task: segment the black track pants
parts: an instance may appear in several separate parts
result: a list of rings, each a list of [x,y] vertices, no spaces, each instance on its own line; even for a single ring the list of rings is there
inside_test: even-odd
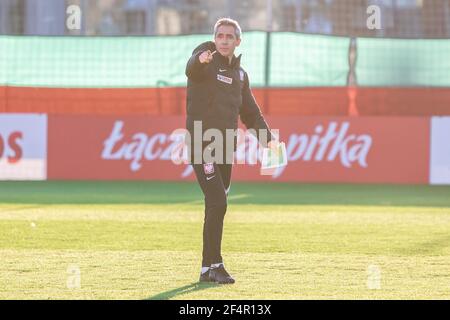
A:
[[[223,262],[221,254],[221,246],[224,218],[227,208],[227,195],[231,180],[232,164],[215,164],[193,164],[193,168],[200,186],[205,197],[205,213],[203,229],[203,246],[202,267],[209,267],[211,264]]]

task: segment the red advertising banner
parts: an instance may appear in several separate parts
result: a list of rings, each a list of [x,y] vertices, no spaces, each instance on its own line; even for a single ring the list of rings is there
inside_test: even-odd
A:
[[[426,117],[324,117],[270,116],[267,120],[272,129],[279,129],[280,139],[286,143],[288,158],[288,166],[276,170],[272,176],[261,175],[258,153],[248,153],[257,146],[256,139],[241,139],[235,154],[236,161],[243,164],[235,164],[233,171],[233,181],[268,181],[366,183],[388,183],[427,184],[429,173],[430,118]],[[171,159],[172,151],[180,147],[180,141],[170,134],[176,129],[185,127],[185,116],[106,116],[78,115],[49,115],[48,168],[48,179],[64,179],[83,180],[88,179],[111,180],[194,180],[194,175],[191,166],[186,164],[175,165]]]

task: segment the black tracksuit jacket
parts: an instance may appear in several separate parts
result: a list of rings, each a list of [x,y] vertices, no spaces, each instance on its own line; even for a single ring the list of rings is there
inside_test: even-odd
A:
[[[260,129],[267,129],[267,140],[263,141],[257,136],[260,143],[265,147],[273,137],[252,93],[250,88],[248,75],[240,65],[241,55],[233,58],[230,65],[228,59],[218,52],[213,56],[213,60],[208,64],[201,64],[199,60],[201,53],[208,50],[212,52],[216,51],[215,42],[209,41],[198,46],[194,51],[186,66],[186,74],[188,78],[187,91],[187,113],[186,126],[193,140],[194,121],[202,121],[202,131],[212,128],[221,130],[238,128],[238,118],[240,117],[247,129],[255,129],[258,134]],[[203,148],[211,142],[203,143]],[[233,145],[236,150],[236,138]],[[194,157],[191,153],[191,162]]]

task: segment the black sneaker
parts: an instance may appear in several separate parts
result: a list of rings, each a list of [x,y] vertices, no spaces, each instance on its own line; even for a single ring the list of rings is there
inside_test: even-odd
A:
[[[206,271],[208,272],[202,273],[201,274],[199,280],[199,282],[212,282],[212,281],[210,277],[210,270]]]
[[[223,265],[219,265],[221,266],[215,268],[211,268],[209,273],[210,281],[212,281],[221,284],[231,284],[235,283],[235,281],[233,277],[226,271]]]

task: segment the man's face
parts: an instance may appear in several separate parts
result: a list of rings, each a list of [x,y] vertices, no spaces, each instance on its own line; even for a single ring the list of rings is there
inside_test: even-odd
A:
[[[226,57],[230,57],[233,56],[236,47],[240,46],[241,39],[237,39],[235,32],[235,27],[227,25],[221,25],[217,30],[214,40],[216,47],[217,51],[222,55]]]

